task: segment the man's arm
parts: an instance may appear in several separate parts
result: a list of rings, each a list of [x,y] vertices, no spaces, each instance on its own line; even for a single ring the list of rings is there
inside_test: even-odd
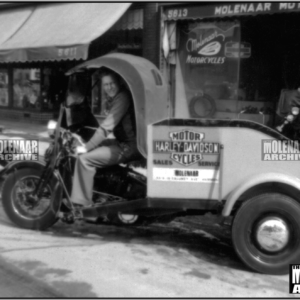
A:
[[[97,147],[102,141],[106,139],[109,133],[111,133],[121,120],[127,111],[130,105],[130,101],[129,96],[126,92],[120,92],[116,97],[113,102],[113,104],[109,113],[88,143],[86,143],[86,147],[87,151],[89,151]]]

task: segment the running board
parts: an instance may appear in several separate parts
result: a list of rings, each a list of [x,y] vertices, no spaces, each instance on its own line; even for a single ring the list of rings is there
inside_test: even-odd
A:
[[[130,201],[113,203],[99,205],[95,204],[95,206],[82,209],[83,217],[86,218],[96,218],[102,215],[104,216],[108,214],[116,213],[120,211],[125,212],[130,211],[130,212],[148,207],[148,203],[147,199],[137,199],[139,200],[134,200]]]
[[[110,203],[97,205],[97,203],[95,206],[82,209],[83,217],[86,218],[97,218],[98,216],[110,214],[115,214],[119,212],[131,214],[143,210],[151,210],[157,214],[160,210],[162,214],[168,211],[183,211],[190,210],[213,211],[218,211],[222,208],[222,204],[218,200],[188,199],[172,199],[150,198],[142,199],[134,200],[123,202]]]

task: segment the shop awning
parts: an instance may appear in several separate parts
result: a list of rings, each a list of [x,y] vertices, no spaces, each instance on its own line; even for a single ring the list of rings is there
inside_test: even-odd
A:
[[[17,10],[3,11],[0,15],[0,62],[20,62],[49,61],[75,59],[87,59],[89,44],[94,40],[102,35],[116,23],[126,11],[132,3],[111,3],[57,3],[38,5],[28,8],[24,8]],[[3,20],[6,21],[3,25]]]
[[[272,3],[264,2],[245,2],[237,3],[239,2],[223,3],[219,2],[214,4],[200,4],[197,6],[172,7],[165,10],[165,21],[172,20],[180,20],[191,19],[191,20],[208,18],[227,17],[237,16],[254,15],[268,14],[279,13],[300,12],[300,3],[296,2],[290,3],[292,2],[270,2]]]
[[[128,30],[139,29],[143,29],[143,21],[144,23],[143,16],[143,9],[137,9],[133,10],[128,10],[121,18],[112,28],[112,30]]]

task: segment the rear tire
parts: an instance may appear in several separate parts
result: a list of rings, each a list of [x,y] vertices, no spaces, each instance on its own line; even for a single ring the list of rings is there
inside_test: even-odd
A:
[[[108,215],[108,219],[113,223],[117,225],[128,226],[132,226],[139,225],[143,222],[143,218],[139,215],[118,213],[116,214],[112,214]]]
[[[60,206],[60,199],[57,199],[60,195],[59,191],[60,187],[57,180],[53,175],[43,192],[43,196],[37,207],[31,208],[24,195],[25,190],[30,194],[38,180],[41,176],[43,171],[42,169],[29,168],[25,168],[14,171],[10,174],[5,181],[3,186],[2,201],[4,210],[11,221],[20,227],[28,229],[44,230],[50,227],[58,220],[57,216]],[[40,214],[36,214],[36,209],[41,207],[43,210]],[[43,209],[44,204],[48,204]]]
[[[232,236],[233,242],[236,252],[242,261],[249,267],[259,272],[269,274],[278,275],[287,274],[289,270],[289,264],[300,263],[300,204],[295,200],[288,196],[277,193],[267,193],[252,198],[244,203],[238,211],[234,219],[232,227]]]

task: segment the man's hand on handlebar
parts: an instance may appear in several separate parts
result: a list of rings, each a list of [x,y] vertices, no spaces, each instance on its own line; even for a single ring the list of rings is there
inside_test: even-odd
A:
[[[87,152],[86,146],[84,145],[82,146],[77,146],[76,151],[77,154],[82,154]]]
[[[76,142],[76,151],[75,149],[76,154],[82,154],[87,152],[86,146],[81,137],[78,135],[74,133],[72,133],[72,136],[75,138]]]
[[[84,141],[82,139],[78,134],[74,133],[72,133],[72,137],[76,140],[76,144],[77,146],[81,146],[84,145]]]

